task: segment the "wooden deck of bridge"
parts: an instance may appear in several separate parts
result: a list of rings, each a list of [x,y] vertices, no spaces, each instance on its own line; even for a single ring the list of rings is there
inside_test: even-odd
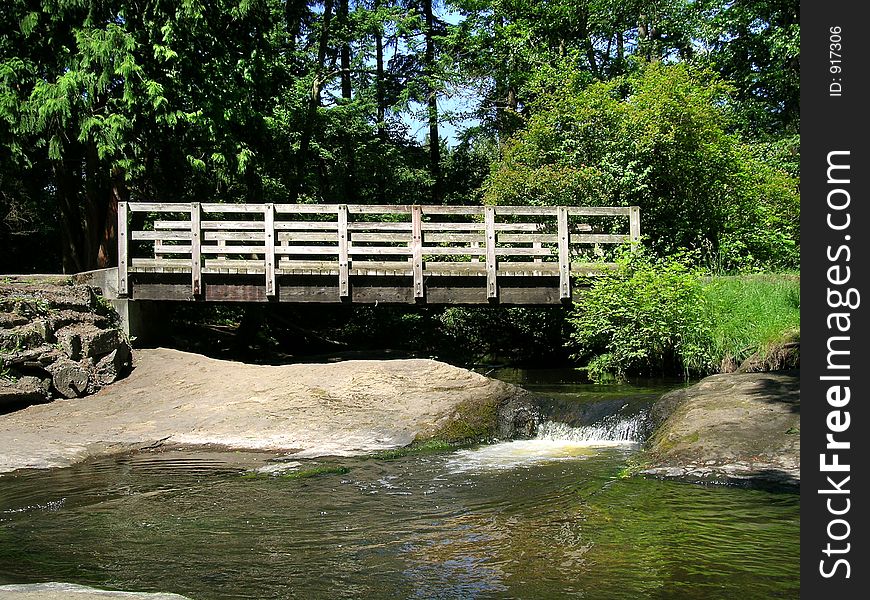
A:
[[[250,204],[121,202],[119,206],[118,246],[119,252],[118,293],[134,300],[169,300],[465,304],[488,303],[517,304],[557,304],[572,299],[571,276],[599,274],[615,265],[601,260],[604,246],[629,243],[635,248],[641,236],[639,207],[586,207]]]

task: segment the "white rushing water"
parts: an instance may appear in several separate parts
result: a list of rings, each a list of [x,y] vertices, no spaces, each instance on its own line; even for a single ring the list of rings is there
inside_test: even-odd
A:
[[[541,462],[574,460],[595,455],[604,447],[635,447],[641,443],[644,428],[647,417],[645,413],[624,418],[614,414],[593,425],[574,427],[559,422],[549,421],[542,423],[535,438],[526,440],[514,440],[473,449],[456,451],[448,462],[448,467],[455,472],[497,469],[508,469]]]

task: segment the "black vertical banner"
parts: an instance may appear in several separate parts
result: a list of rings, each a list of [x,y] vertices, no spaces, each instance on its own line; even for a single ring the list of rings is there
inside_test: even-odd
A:
[[[869,532],[867,528],[870,438],[870,370],[868,320],[870,297],[867,281],[870,268],[870,212],[868,208],[868,104],[864,81],[868,76],[868,33],[862,18],[867,6],[864,2],[802,2],[801,9],[801,397],[802,480],[801,485],[801,589],[803,598],[866,598],[870,584]]]

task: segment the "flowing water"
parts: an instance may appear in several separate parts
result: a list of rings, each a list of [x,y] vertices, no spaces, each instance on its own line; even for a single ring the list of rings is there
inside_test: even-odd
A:
[[[648,429],[646,407],[662,388],[587,387],[556,373],[503,372],[495,374],[551,397],[550,418],[536,438],[437,454],[295,462],[277,458],[257,474],[263,455],[232,453],[147,453],[94,461],[67,469],[0,476],[0,583],[65,581],[112,589],[176,592],[198,600],[230,598],[586,598],[590,599],[681,598],[796,598],[799,590],[799,500],[795,493],[696,485],[619,476]],[[292,479],[278,475],[284,470],[306,469],[313,465],[343,467],[316,477]]]

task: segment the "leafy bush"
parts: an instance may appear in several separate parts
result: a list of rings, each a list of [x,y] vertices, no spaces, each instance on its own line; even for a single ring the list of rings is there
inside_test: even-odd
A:
[[[580,304],[568,318],[573,328],[569,343],[578,359],[590,359],[587,367],[591,379],[598,381],[612,376],[623,380],[628,374],[653,375],[682,371],[686,374],[707,372],[714,366],[709,351],[711,323],[698,273],[677,260],[656,260],[640,253],[623,260],[619,271],[603,276],[582,297]]]

